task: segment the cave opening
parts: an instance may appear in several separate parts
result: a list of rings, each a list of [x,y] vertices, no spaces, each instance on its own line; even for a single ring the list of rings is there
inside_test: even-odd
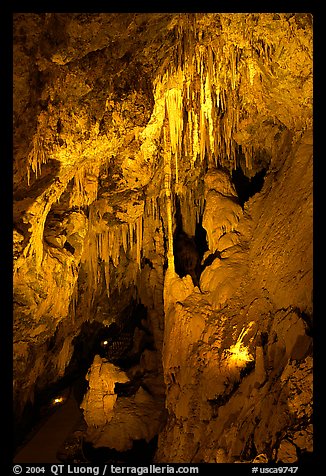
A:
[[[126,372],[140,362],[141,356],[145,349],[151,350],[155,349],[154,339],[147,322],[147,308],[140,302],[132,301],[128,307],[113,321],[108,325],[96,320],[83,322],[78,333],[72,341],[73,350],[72,355],[63,376],[44,388],[35,392],[34,403],[28,402],[20,420],[15,429],[14,451],[16,453],[33,438],[42,426],[71,395],[80,407],[89,387],[86,377],[92,365],[95,355],[99,355],[106,361],[112,363],[117,367]],[[129,383],[116,383],[114,391],[118,397],[128,397],[134,395],[141,385],[146,388],[140,375],[130,373]],[[55,348],[60,340],[58,330],[48,343],[48,349]],[[80,412],[81,419],[83,419],[82,412]],[[114,453],[109,457],[114,457]]]
[[[259,171],[252,177],[248,177],[243,171],[242,167],[238,167],[232,171],[232,180],[236,190],[238,197],[239,203],[243,209],[245,203],[249,200],[249,198],[260,192],[263,186],[266,173],[268,169],[264,168]]]
[[[36,386],[35,394],[33,403],[29,401],[26,406],[15,431],[14,451],[16,452],[29,441],[49,417],[54,414],[59,407],[61,402],[55,402],[56,398],[63,398],[63,404],[71,393],[79,406],[81,404],[88,387],[88,383],[86,379],[86,375],[94,357],[94,351],[96,351],[98,339],[98,335],[102,328],[102,324],[96,321],[86,321],[82,323],[79,333],[72,340],[73,352],[70,361],[66,368],[63,376],[58,378],[50,384],[41,389]],[[60,341],[59,333],[57,328],[56,334],[48,341],[47,351],[57,348]]]
[[[155,346],[153,335],[149,328],[147,320],[147,308],[140,302],[133,301],[117,320],[113,322],[108,326],[102,326],[97,335],[97,341],[94,355],[97,354],[104,358],[109,362],[124,370],[128,370],[133,366],[139,363],[140,358],[145,349],[154,350]]]
[[[178,275],[182,278],[187,275],[191,276],[194,285],[199,287],[200,276],[203,269],[201,264],[204,254],[208,249],[206,230],[202,227],[202,216],[196,224],[195,233],[193,236],[189,236],[184,230],[180,199],[176,195],[175,206],[175,229],[173,237],[173,247],[175,270]]]

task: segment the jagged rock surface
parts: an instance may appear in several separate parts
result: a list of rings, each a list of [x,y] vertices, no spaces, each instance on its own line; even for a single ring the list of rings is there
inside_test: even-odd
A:
[[[81,405],[88,428],[85,438],[93,443],[94,447],[106,447],[122,452],[131,449],[135,440],[143,440],[150,442],[160,431],[164,422],[164,392],[153,394],[152,382],[147,379],[143,379],[149,389],[151,389],[151,393],[141,386],[129,397],[117,396],[116,383],[131,383],[128,374],[96,355],[88,374],[89,388]],[[139,369],[131,369],[131,373],[141,370],[146,373],[157,370],[157,362],[146,352],[142,364]]]
[[[215,260],[202,274],[201,288],[205,290],[202,295],[192,292],[175,294],[175,283],[166,277],[164,294],[168,300],[163,353],[163,362],[167,393],[168,424],[162,434],[157,461],[200,462],[222,462],[251,461],[260,454],[267,454],[267,461],[297,462],[300,452],[312,451],[311,419],[312,415],[312,345],[311,324],[312,296],[308,291],[312,289],[312,240],[307,240],[307,236],[312,233],[312,155],[310,134],[306,134],[286,160],[287,167],[283,171],[282,178],[270,188],[270,180],[267,180],[260,194],[251,199],[246,207],[246,214],[251,218],[249,227],[245,215],[237,221],[240,240],[244,236],[239,231],[251,232],[248,245],[240,250],[246,259],[234,260],[234,268],[228,265],[229,257]],[[212,229],[219,230],[220,216],[216,213],[207,220]],[[294,227],[292,240],[287,234],[293,215],[297,214],[298,230]],[[292,183],[280,208],[284,184]],[[309,173],[302,186],[302,170]],[[297,242],[295,262],[293,245]],[[181,342],[176,350],[174,342]],[[277,267],[282,259],[282,268]]]
[[[166,384],[167,425],[159,439],[157,461],[234,461],[259,459],[295,462],[295,453],[312,451],[311,405],[312,227],[312,16],[308,14],[254,14],[200,13],[196,14],[106,13],[15,13],[14,18],[14,210],[14,392],[16,421],[37,393],[63,377],[75,352],[76,338],[96,324],[104,326],[123,320],[131,301],[140,301],[147,309],[146,331],[153,340],[133,368],[134,377],[139,371],[160,404],[155,406],[150,395],[141,394],[134,414],[129,399],[117,399],[133,416],[123,430],[121,447],[128,448],[136,433],[146,440],[161,430],[161,417],[155,417],[149,434],[139,422],[142,404],[149,410],[146,418],[163,412]],[[172,237],[178,197],[185,232],[193,238],[200,220],[207,233],[207,247],[201,264],[204,268],[197,287],[188,274],[182,280],[173,269]],[[264,171],[264,187],[241,206],[230,176],[239,167],[249,180]],[[107,425],[101,441],[95,431],[92,441],[111,445],[114,438]]]

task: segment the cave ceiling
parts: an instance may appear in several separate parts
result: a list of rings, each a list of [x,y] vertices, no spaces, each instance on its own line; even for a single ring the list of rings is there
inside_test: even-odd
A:
[[[255,168],[252,150],[260,151],[268,162],[272,154],[270,138],[284,128],[299,131],[311,122],[312,83],[311,78],[311,16],[303,14],[204,14],[102,13],[96,14],[58,13],[36,14],[29,13],[14,15],[14,145],[15,151],[14,184],[15,197],[20,201],[42,193],[50,182],[56,182],[56,198],[65,190],[70,180],[99,181],[99,194],[132,192],[138,193],[152,181],[159,168],[162,149],[169,148],[177,164],[176,173],[181,185],[191,182],[189,174],[197,159],[219,163],[232,170],[236,165],[235,153],[241,147],[248,170]],[[164,138],[164,126],[170,133]]]

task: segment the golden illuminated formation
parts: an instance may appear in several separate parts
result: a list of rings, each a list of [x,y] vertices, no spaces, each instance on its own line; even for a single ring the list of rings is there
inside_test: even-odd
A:
[[[96,465],[99,459],[129,464],[136,453],[140,463],[258,462],[299,464],[312,458],[312,416],[313,254],[312,250],[313,198],[313,16],[307,13],[14,13],[13,18],[13,225],[14,310],[13,381],[16,463],[62,461]],[[52,408],[47,424],[36,420]],[[67,436],[78,420],[82,426]],[[67,398],[63,388],[72,390]]]
[[[247,347],[243,345],[243,339],[250,330],[254,324],[253,320],[248,325],[247,329],[243,329],[240,334],[236,343],[230,347],[227,351],[229,355],[228,360],[228,365],[235,365],[241,367],[250,361],[254,360]]]

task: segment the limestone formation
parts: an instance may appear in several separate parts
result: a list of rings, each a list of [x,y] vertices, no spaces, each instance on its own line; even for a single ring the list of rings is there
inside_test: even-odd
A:
[[[15,427],[23,439],[30,429],[29,412],[52,387],[86,377],[88,388],[81,400],[86,429],[83,436],[95,448],[105,447],[120,452],[130,451],[136,443],[155,444],[155,462],[214,463],[252,462],[294,464],[312,453],[313,376],[312,335],[313,297],[313,206],[312,15],[308,13],[41,13],[14,13],[13,18],[13,256],[14,344],[13,351]],[[191,261],[185,245],[176,242],[181,233],[192,247]],[[107,331],[114,324],[116,333]]]
[[[112,419],[114,413],[113,410],[117,399],[117,395],[115,392],[115,383],[125,383],[129,381],[128,376],[118,368],[108,362],[103,361],[97,354],[86,378],[89,383],[89,387],[81,406],[84,410],[84,417],[88,426],[95,426],[97,427],[107,423]]]

